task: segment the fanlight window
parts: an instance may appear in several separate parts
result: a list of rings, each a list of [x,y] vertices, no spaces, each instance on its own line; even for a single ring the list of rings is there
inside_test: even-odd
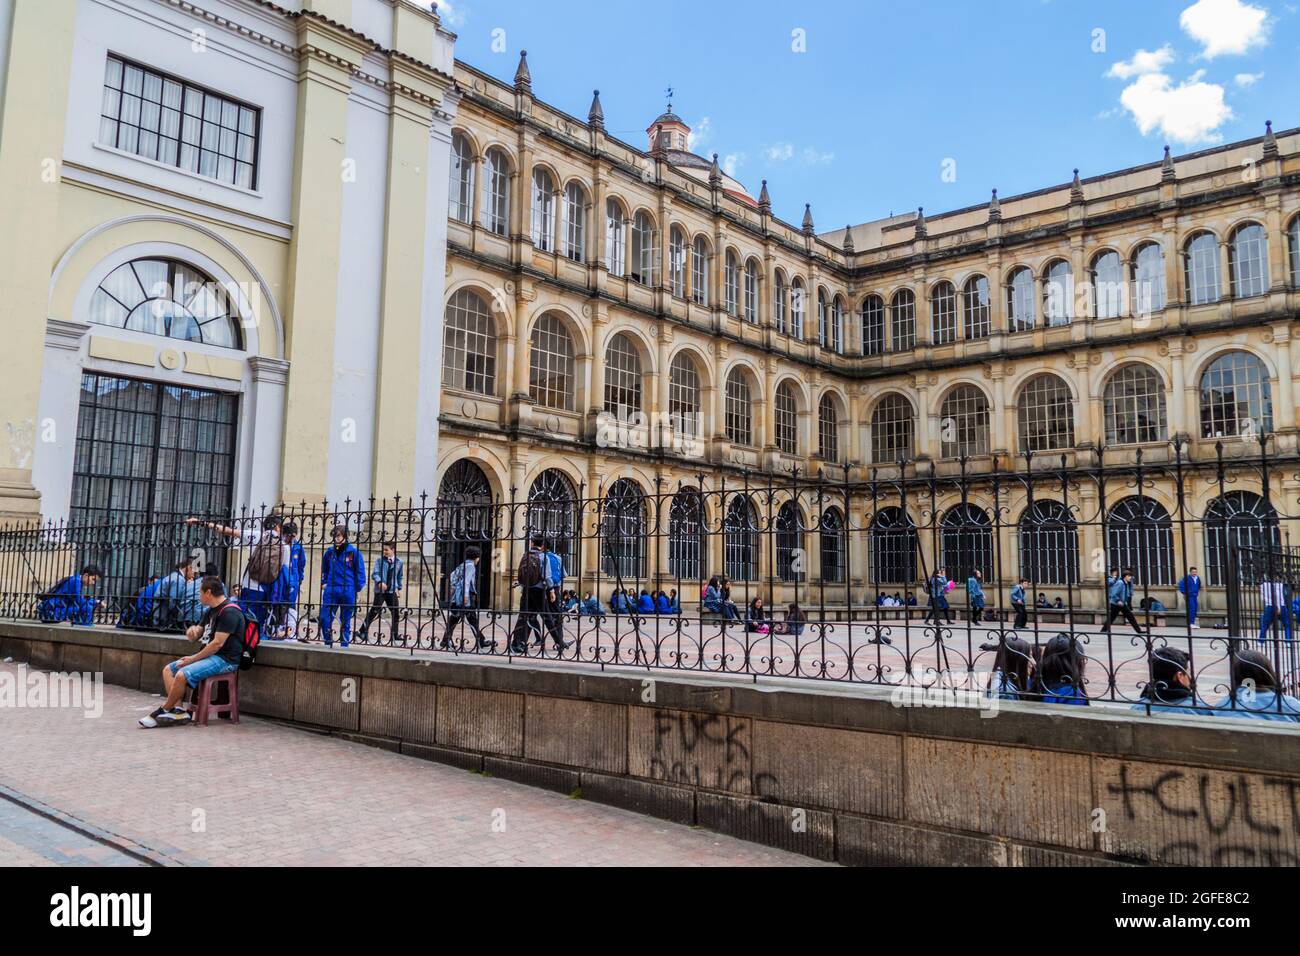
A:
[[[226,292],[219,283],[188,265],[170,259],[138,259],[120,266],[108,275],[92,295],[88,318],[92,323],[199,343],[230,348],[242,348],[239,324]]]

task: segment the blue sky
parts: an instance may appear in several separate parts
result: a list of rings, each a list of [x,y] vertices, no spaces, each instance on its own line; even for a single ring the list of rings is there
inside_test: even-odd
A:
[[[664,109],[666,88],[674,88],[674,109],[698,131],[697,153],[717,152],[754,195],[766,177],[777,216],[797,224],[810,201],[819,232],[923,207],[931,214],[986,201],[993,186],[1004,196],[1066,182],[1077,165],[1084,177],[1156,160],[1167,141],[1177,153],[1259,135],[1267,118],[1280,130],[1300,126],[1300,0],[946,0],[776,3],[769,0],[453,0],[441,5],[446,23],[459,35],[457,58],[502,79],[512,79],[520,48],[527,49],[536,96],[584,119],[594,90],[599,87],[610,133],[641,147],[645,128]]]

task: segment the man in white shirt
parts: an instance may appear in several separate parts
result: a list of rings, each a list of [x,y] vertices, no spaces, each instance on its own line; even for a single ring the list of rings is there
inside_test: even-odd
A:
[[[282,521],[280,515],[272,514],[263,518],[261,530],[250,528],[242,530],[193,517],[185,519],[188,524],[204,526],[226,537],[239,539],[249,548],[249,556],[240,584],[239,603],[243,610],[258,621],[259,627],[265,628],[266,620],[271,608],[272,592],[281,569],[290,567],[291,551],[289,544],[283,542],[280,532]],[[275,546],[279,542],[279,560],[277,564]]]
[[[1265,580],[1260,586],[1261,603],[1263,608],[1260,624],[1259,641],[1262,644],[1266,642],[1270,628],[1276,618],[1281,618],[1287,642],[1292,641],[1292,630],[1290,608],[1286,596],[1284,584],[1280,581],[1271,581]]]

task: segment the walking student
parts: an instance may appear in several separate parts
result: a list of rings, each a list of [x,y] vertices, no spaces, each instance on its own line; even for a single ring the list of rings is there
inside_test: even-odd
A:
[[[463,620],[467,623],[479,649],[495,649],[496,642],[485,638],[480,629],[478,615],[479,598],[478,573],[481,556],[481,549],[472,545],[466,548],[464,561],[451,573],[448,583],[448,596],[447,629],[439,645],[444,649],[450,649],[452,634],[457,624]]]
[[[532,536],[530,549],[521,556],[516,575],[516,582],[520,589],[520,611],[510,638],[510,651],[520,656],[527,653],[528,634],[531,630],[536,633],[540,642],[543,630],[540,618],[545,614],[547,607],[547,595],[550,588],[549,563],[542,548],[545,539],[541,534]]]
[[[346,525],[338,524],[332,531],[333,547],[325,551],[322,560],[320,631],[326,647],[333,647],[332,627],[336,613],[340,621],[340,647],[345,649],[350,645],[352,623],[357,596],[365,587],[366,577],[363,557],[355,546],[349,542],[349,533]]]
[[[933,620],[936,624],[941,623],[941,619],[952,620],[951,612],[946,595],[950,589],[945,567],[936,569],[928,583],[929,597],[929,610],[924,620],[926,622]]]
[[[1023,576],[1011,590],[1010,599],[1015,615],[1013,627],[1018,630],[1027,627],[1027,593],[1026,586],[1029,582]]]
[[[1260,586],[1261,604],[1263,608],[1261,615],[1258,643],[1265,643],[1274,620],[1280,619],[1284,627],[1285,637],[1289,643],[1292,639],[1292,629],[1290,607],[1285,595],[1285,586],[1281,581],[1265,580]]]
[[[283,540],[281,533],[282,519],[278,514],[269,514],[263,520],[260,532],[253,529],[243,531],[194,517],[187,518],[185,523],[204,526],[223,536],[241,540],[250,547],[250,553],[238,591],[241,607],[251,615],[263,630],[273,606],[274,588],[283,568],[290,563],[290,548]]]
[[[1202,586],[1202,581],[1196,567],[1190,567],[1188,573],[1178,582],[1178,591],[1185,597],[1188,619],[1188,626],[1192,628],[1198,627],[1197,620],[1199,605],[1199,596]]]
[[[1102,628],[1102,632],[1109,632],[1111,625],[1121,615],[1136,633],[1144,630],[1133,614],[1131,604],[1133,589],[1133,572],[1126,569],[1122,577],[1115,576],[1113,572],[1108,587],[1108,597],[1109,611],[1106,623]]]
[[[559,651],[565,649],[570,645],[563,636],[563,612],[559,601],[559,597],[565,575],[562,557],[555,551],[550,538],[542,538],[542,552],[545,559],[549,587],[546,600],[546,610],[543,617],[546,629]],[[544,638],[539,634],[537,641],[538,645],[544,645]]]
[[[386,541],[382,543],[380,559],[375,562],[371,577],[373,584],[373,596],[371,605],[361,626],[359,636],[363,642],[368,641],[368,631],[371,624],[386,606],[392,618],[392,642],[395,646],[399,641],[399,625],[400,621],[399,600],[403,587],[403,562],[396,554],[396,541]]]
[[[970,623],[977,624],[982,621],[985,604],[985,594],[982,587],[982,572],[976,568],[968,578],[966,584],[970,616]]]

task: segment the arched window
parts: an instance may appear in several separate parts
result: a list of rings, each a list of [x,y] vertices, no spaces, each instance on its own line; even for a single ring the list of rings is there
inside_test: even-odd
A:
[[[975,570],[980,570],[984,579],[988,582],[998,574],[994,564],[992,528],[988,513],[976,506],[968,503],[947,509],[941,522],[941,563],[951,579],[962,582],[971,576]]]
[[[804,339],[804,318],[806,310],[806,302],[807,296],[802,280],[797,277],[792,280],[791,287],[790,316],[791,314],[790,335],[796,339]]]
[[[1009,277],[1007,288],[1007,314],[1009,331],[1014,332],[1034,329],[1036,321],[1036,310],[1033,273],[1026,267],[1021,267],[1014,270]]]
[[[625,275],[626,265],[626,223],[621,205],[613,198],[607,198],[605,209],[605,266],[611,276],[618,277]]]
[[[436,563],[439,569],[439,593],[446,600],[447,580],[451,573],[464,562],[466,550],[472,545],[478,547],[482,555],[490,555],[496,538],[493,499],[490,483],[480,467],[470,459],[459,459],[449,467],[439,484],[435,510]],[[480,605],[489,606],[492,574],[479,574],[478,586]]]
[[[831,349],[838,354],[842,354],[844,349],[844,317],[843,300],[837,295],[831,301]]]
[[[774,523],[775,537],[775,552],[777,575],[778,579],[785,582],[802,581],[807,570],[807,561],[804,544],[804,521],[799,507],[792,501],[786,501],[779,509]]]
[[[708,267],[708,248],[706,240],[702,236],[696,238],[692,245],[691,274],[692,298],[695,303],[701,305],[707,305],[709,292]]]
[[[724,522],[724,575],[733,581],[755,581],[758,577],[757,564],[758,552],[757,543],[758,529],[756,512],[748,497],[737,493],[731,499],[726,510]]]
[[[1132,261],[1133,297],[1132,311],[1135,316],[1145,316],[1165,308],[1166,300],[1166,284],[1164,256],[1161,246],[1155,242],[1146,242],[1137,248]]]
[[[686,249],[685,236],[679,226],[673,226],[670,235],[669,258],[669,280],[671,295],[684,299],[686,286]]]
[[[964,336],[968,339],[976,339],[986,337],[991,333],[991,302],[989,281],[985,276],[977,275],[968,279],[963,288]]]
[[[757,325],[758,319],[759,278],[758,266],[755,260],[751,259],[746,262],[744,282],[744,317],[746,322]]]
[[[636,483],[629,479],[618,479],[611,486],[602,504],[600,546],[602,568],[607,575],[621,581],[637,580],[645,576],[647,519],[644,495]]]
[[[1073,317],[1073,307],[1074,287],[1072,270],[1069,262],[1063,259],[1053,262],[1047,269],[1044,278],[1044,315],[1048,327],[1068,324]]]
[[[1291,281],[1293,288],[1300,287],[1300,215],[1292,219],[1288,232]]]
[[[819,531],[821,580],[827,583],[843,583],[845,579],[846,561],[846,541],[845,524],[842,512],[837,507],[830,507],[822,513]]]
[[[1264,228],[1256,223],[1249,223],[1240,226],[1233,232],[1229,248],[1229,266],[1232,295],[1237,298],[1261,295],[1267,291],[1269,282],[1267,241]]]
[[[1120,368],[1108,381],[1104,391],[1104,411],[1107,445],[1134,444],[1166,440],[1166,404],[1163,381],[1155,370],[1145,364],[1132,364]]]
[[[706,551],[706,530],[704,509],[702,497],[696,489],[686,488],[674,495],[669,508],[669,550],[668,557],[670,574],[680,580],[700,581],[704,578],[703,561]]]
[[[725,308],[727,313],[733,316],[738,315],[739,287],[739,265],[734,251],[728,250],[725,255],[724,272],[724,286]]]
[[[874,584],[911,584],[917,581],[916,558],[918,545],[916,528],[910,517],[906,515],[898,507],[890,506],[880,509],[874,516],[870,525],[871,579]]]
[[[695,363],[687,352],[679,352],[671,362],[669,388],[669,416],[675,435],[687,439],[698,438],[702,432],[701,395],[700,377]]]
[[[1281,546],[1277,513],[1272,505],[1258,495],[1248,491],[1234,491],[1212,501],[1205,513],[1205,543],[1208,585],[1223,586],[1228,583],[1228,569],[1233,558],[1232,549],[1277,549]]]
[[[450,218],[466,224],[472,222],[474,189],[474,173],[475,159],[472,145],[466,135],[456,131],[452,137],[449,202]]]
[[[903,289],[896,292],[890,304],[891,347],[894,352],[908,351],[914,348],[916,341],[915,296],[909,289]]]
[[[743,371],[738,367],[730,372],[726,381],[725,408],[725,433],[729,441],[736,444],[747,446],[753,446],[753,412],[750,387]]]
[[[957,333],[956,298],[956,291],[951,282],[942,281],[932,289],[930,301],[931,309],[931,340],[933,345],[943,345],[955,341]]]
[[[1144,242],[1135,253],[1132,263],[1132,277],[1134,277],[1134,316],[1150,315],[1165,308],[1165,253],[1158,242]]]
[[[604,374],[605,382],[605,411],[627,418],[642,410],[642,372],[639,354],[631,338],[623,333],[617,333],[610,341],[606,349]]]
[[[1221,294],[1221,286],[1218,243],[1213,234],[1203,232],[1191,237],[1185,248],[1185,280],[1190,304],[1197,305],[1217,302]]]
[[[564,204],[564,254],[571,260],[577,262],[585,262],[587,209],[588,203],[585,191],[580,183],[573,181],[565,187]]]
[[[910,403],[902,394],[890,393],[879,402],[872,414],[871,427],[873,462],[880,464],[893,464],[911,458],[913,445],[914,413]]]
[[[1037,452],[1071,448],[1074,444],[1074,403],[1069,387],[1060,377],[1050,374],[1042,374],[1030,380],[1021,392],[1018,404],[1019,434],[1021,451]]]
[[[1124,272],[1122,260],[1117,252],[1109,250],[1096,256],[1092,261],[1091,276],[1094,299],[1094,309],[1096,318],[1101,319],[1115,318],[1121,316],[1124,300]]]
[[[793,389],[787,380],[778,384],[774,396],[774,418],[775,442],[779,450],[785,454],[794,455],[798,454],[798,412],[796,399]]]
[[[861,320],[863,347],[863,354],[868,356],[884,354],[885,346],[885,307],[883,299],[877,295],[870,295],[863,302],[861,313]]]
[[[1120,501],[1110,509],[1107,519],[1108,557],[1109,567],[1122,570],[1131,569],[1135,572],[1135,592],[1142,584],[1152,587],[1173,585],[1175,581],[1172,522],[1170,516],[1164,507],[1151,498],[1134,496]]]
[[[652,286],[657,284],[658,280],[656,264],[657,246],[657,232],[649,215],[643,211],[639,211],[634,215],[632,233],[632,262],[633,266],[632,279],[641,284]]]
[[[1273,426],[1269,377],[1263,363],[1251,353],[1232,351],[1222,355],[1209,365],[1202,375],[1200,385],[1201,432],[1203,438],[1238,437],[1248,438],[1272,432]]]
[[[577,576],[577,544],[578,540],[577,497],[572,483],[565,474],[556,469],[549,469],[542,472],[534,481],[529,491],[526,536],[541,533],[551,540],[551,549],[561,557],[567,576]]]
[[[91,323],[203,344],[236,349],[243,347],[238,315],[221,283],[188,265],[172,259],[148,258],[133,260],[114,269],[100,284],[92,295],[88,317]]]
[[[536,249],[547,252],[554,252],[555,196],[555,188],[552,178],[546,170],[539,167],[534,170],[532,184],[532,225],[531,232],[533,245]]]
[[[824,348],[829,345],[828,310],[828,304],[824,288],[817,291],[817,328],[818,344]]]
[[[1057,501],[1039,500],[1022,514],[1018,528],[1020,574],[1034,585],[1062,585],[1078,583],[1078,537],[1076,523],[1066,506]]]
[[[509,230],[509,188],[510,176],[508,155],[502,149],[493,147],[486,152],[483,205],[484,226],[492,233],[502,236],[507,235]]]
[[[536,405],[570,411],[575,411],[575,352],[572,339],[562,320],[557,314],[548,312],[542,315],[535,324],[530,337],[530,398]]]
[[[834,464],[839,462],[839,430],[840,426],[838,406],[834,397],[829,393],[822,396],[819,405],[818,421],[819,439],[819,455],[825,462]]]
[[[990,449],[989,407],[987,398],[982,390],[973,385],[961,384],[952,389],[944,399],[940,411],[941,454],[944,458],[972,457],[989,454]]]
[[[782,333],[786,332],[786,314],[787,308],[785,278],[781,271],[777,269],[774,280],[773,313],[774,326],[777,332]]]
[[[488,395],[494,394],[497,344],[494,321],[483,298],[473,290],[461,289],[452,296],[445,314],[443,386]]]

